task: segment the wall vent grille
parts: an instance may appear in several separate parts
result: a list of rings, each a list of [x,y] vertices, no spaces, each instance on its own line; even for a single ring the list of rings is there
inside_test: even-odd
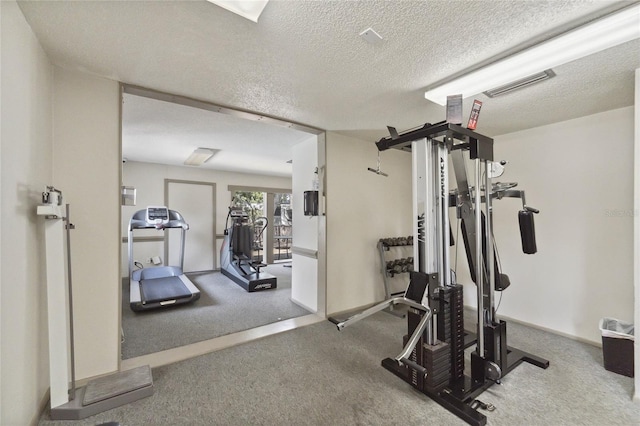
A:
[[[553,70],[549,69],[539,73],[534,74],[524,78],[507,84],[493,89],[488,90],[483,93],[490,98],[504,95],[512,92],[529,86],[535,84],[548,80],[556,75]]]

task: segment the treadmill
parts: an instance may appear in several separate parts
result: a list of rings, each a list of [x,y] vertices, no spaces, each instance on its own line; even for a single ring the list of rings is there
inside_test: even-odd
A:
[[[178,211],[170,210],[165,206],[151,206],[143,210],[137,211],[129,221],[128,232],[128,247],[130,290],[130,306],[133,311],[141,311],[178,305],[195,301],[200,298],[200,290],[183,274],[185,241],[186,231],[190,228]],[[164,229],[181,228],[180,266],[162,266],[138,269],[134,270],[133,241],[133,231],[143,229],[155,229],[164,231]]]

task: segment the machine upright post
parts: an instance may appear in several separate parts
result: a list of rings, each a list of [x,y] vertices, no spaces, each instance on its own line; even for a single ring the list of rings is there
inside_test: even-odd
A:
[[[488,316],[487,320],[492,324],[494,321],[494,298],[495,280],[494,255],[493,245],[492,222],[492,210],[491,193],[492,187],[491,178],[489,172],[489,161],[484,160],[485,180],[484,184],[485,188],[485,208],[486,212],[485,217],[486,239],[485,248],[487,259],[487,276]]]
[[[65,204],[66,212],[64,220],[66,232],[66,246],[67,268],[68,295],[69,305],[68,313],[69,315],[69,339],[70,367],[71,379],[70,400],[75,399],[76,395],[75,361],[74,326],[73,308],[72,285],[71,258],[70,237],[70,230],[74,228],[70,221],[70,214],[69,216],[70,209],[69,204]]]
[[[441,251],[442,255],[442,269],[441,274],[443,278],[441,282],[443,286],[451,286],[450,259],[450,236],[449,231],[450,227],[449,216],[449,199],[448,168],[448,151],[446,145],[442,144],[438,146],[439,175],[440,177],[439,194],[441,217],[441,240],[442,247]]]
[[[438,208],[436,194],[436,163],[438,155],[436,141],[428,138],[423,138],[412,142],[412,148],[413,178],[416,183],[413,187],[414,237],[414,270],[429,274],[437,273],[440,277],[441,260],[438,234],[440,230],[438,225],[441,212]],[[427,328],[428,332],[426,338],[427,344],[434,345],[437,337],[437,313],[434,311]],[[429,295],[430,291],[426,291],[421,302],[426,306],[430,305]]]
[[[184,256],[185,248],[186,230],[184,224],[181,229],[181,238],[180,257],[181,261],[180,262],[180,269],[184,271]]]
[[[134,263],[133,254],[133,231],[130,224],[129,224],[128,228],[127,241],[128,263],[128,273],[129,279],[131,279],[133,270]]]
[[[484,290],[482,248],[482,234],[481,211],[481,193],[480,189],[481,177],[481,162],[480,158],[475,158],[475,189],[474,193],[475,215],[475,263],[475,271],[477,290],[477,352],[480,357],[484,358]]]

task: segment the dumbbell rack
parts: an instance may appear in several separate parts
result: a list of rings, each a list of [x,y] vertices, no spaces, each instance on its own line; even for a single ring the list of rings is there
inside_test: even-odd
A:
[[[385,294],[385,300],[389,300],[393,297],[404,295],[405,291],[391,292],[391,286],[389,280],[397,274],[413,271],[413,257],[409,257],[389,260],[387,260],[386,252],[390,251],[390,247],[413,246],[413,236],[408,237],[390,238],[382,238],[378,241],[377,246],[379,252],[381,264],[381,271],[383,278],[383,282]],[[406,313],[398,310],[393,304],[383,310],[404,319]]]

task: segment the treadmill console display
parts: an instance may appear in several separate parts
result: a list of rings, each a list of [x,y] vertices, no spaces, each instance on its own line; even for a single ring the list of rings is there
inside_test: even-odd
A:
[[[146,222],[152,224],[158,225],[159,224],[167,224],[169,221],[169,212],[167,206],[151,206],[146,208]]]

